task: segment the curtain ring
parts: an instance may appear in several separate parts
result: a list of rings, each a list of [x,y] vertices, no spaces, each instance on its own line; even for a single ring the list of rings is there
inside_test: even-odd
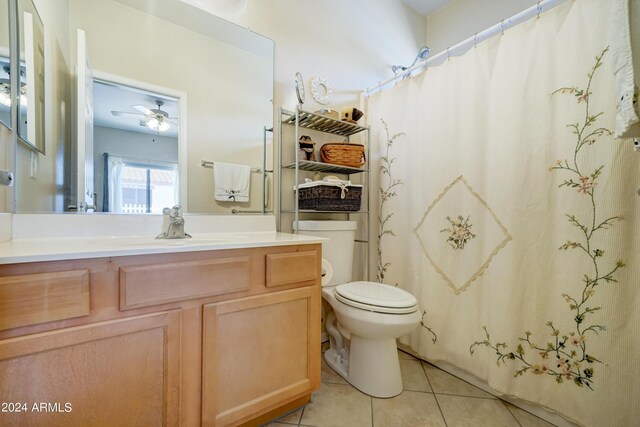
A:
[[[537,19],[541,18],[540,17],[541,11],[542,13],[542,9],[540,5],[541,1],[538,1],[537,4]]]
[[[501,26],[501,35],[504,35],[504,29],[505,31],[504,23],[504,19],[502,19],[500,24]]]
[[[474,38],[474,48],[476,48],[478,44],[478,38],[477,40],[478,33],[475,33]]]
[[[447,60],[449,60],[451,56],[450,51],[450,47],[447,47],[447,51],[446,49],[447,55]]]

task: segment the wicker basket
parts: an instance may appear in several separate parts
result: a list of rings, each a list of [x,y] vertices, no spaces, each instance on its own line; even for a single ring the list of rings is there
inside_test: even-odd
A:
[[[299,188],[298,192],[299,196],[299,208],[307,210],[338,211],[359,211],[361,204],[362,186],[347,186],[344,199],[342,196],[342,188],[337,186],[329,185],[320,185],[308,188]]]
[[[322,162],[339,165],[359,168],[363,166],[366,162],[364,145],[359,144],[341,143],[330,143],[322,145],[320,152]]]

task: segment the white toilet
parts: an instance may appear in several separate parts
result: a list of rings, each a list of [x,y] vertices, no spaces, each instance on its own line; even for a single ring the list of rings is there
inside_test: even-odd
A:
[[[411,332],[420,323],[421,315],[416,298],[408,292],[392,286],[371,282],[351,282],[356,221],[298,221],[298,230],[300,234],[328,237],[330,241],[323,243],[323,271],[322,296],[334,309],[325,315],[326,328],[330,338],[330,349],[325,352],[324,357],[327,364],[354,386],[368,395],[385,398],[401,394],[403,387],[395,339]]]

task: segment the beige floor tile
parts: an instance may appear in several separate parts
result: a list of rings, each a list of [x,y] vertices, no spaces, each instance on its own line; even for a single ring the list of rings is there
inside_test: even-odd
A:
[[[549,423],[542,419],[513,405],[506,403],[507,407],[518,421],[522,427],[553,427],[553,424]]]
[[[277,422],[271,422],[273,423],[266,424],[265,427],[288,427],[295,426],[298,424],[293,424]]]
[[[404,390],[430,392],[431,390],[420,361],[417,360],[399,359],[404,389]]]
[[[347,381],[338,374],[330,367],[327,364],[323,356],[321,367],[321,382],[325,383],[344,384],[348,384]]]
[[[433,394],[417,392],[406,391],[398,396],[388,399],[373,399],[374,426],[379,427],[445,427],[445,424]]]
[[[364,394],[349,385],[344,385],[323,383],[318,391],[313,394],[312,401],[306,406],[302,417],[301,424],[304,425],[320,427],[371,427],[372,423],[371,406],[371,397]]]
[[[445,395],[436,395],[436,397],[441,409],[448,427],[519,427],[518,422],[506,407],[502,401],[498,400]]]
[[[426,372],[429,382],[434,393],[453,394],[451,395],[466,396],[492,398],[496,399],[496,397],[460,379],[432,365],[425,362],[421,362]]]

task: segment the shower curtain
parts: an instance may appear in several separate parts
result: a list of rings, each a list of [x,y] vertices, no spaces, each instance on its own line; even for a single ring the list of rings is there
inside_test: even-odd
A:
[[[377,280],[409,290],[417,297],[424,314],[422,324],[403,341],[428,361],[445,361],[487,382],[496,391],[546,408],[584,426],[640,426],[640,282],[640,197],[636,192],[640,184],[640,154],[633,152],[631,141],[613,139],[616,103],[608,46],[611,0],[575,0],[564,4],[480,44],[463,54],[368,99],[368,116],[372,131],[372,147],[378,154],[378,206]]]

